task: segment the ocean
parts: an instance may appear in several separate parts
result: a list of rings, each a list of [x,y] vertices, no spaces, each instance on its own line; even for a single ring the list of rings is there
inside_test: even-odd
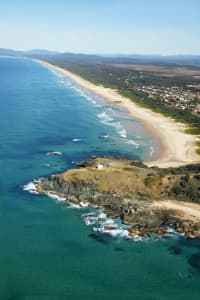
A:
[[[120,235],[112,236],[96,233],[93,226],[85,224],[83,216],[88,209],[78,209],[69,205],[66,201],[60,201],[44,196],[29,193],[24,186],[36,179],[74,167],[76,162],[87,159],[92,155],[118,155],[147,161],[156,157],[160,150],[159,140],[147,131],[137,119],[130,118],[124,109],[111,105],[100,98],[80,88],[73,82],[64,76],[31,59],[0,57],[0,299],[31,300],[50,299],[113,300],[179,300],[200,300],[200,239],[188,240],[173,234],[160,238],[134,241]],[[54,151],[62,153],[60,155],[51,155]]]

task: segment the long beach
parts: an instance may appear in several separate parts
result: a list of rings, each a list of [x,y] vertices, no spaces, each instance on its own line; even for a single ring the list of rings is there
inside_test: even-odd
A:
[[[196,141],[198,141],[198,137],[193,135],[188,134],[184,131],[187,127],[185,124],[179,123],[174,120],[159,113],[154,112],[151,110],[140,106],[129,99],[120,95],[117,91],[104,87],[100,85],[96,85],[69,71],[44,61],[39,60],[42,64],[55,70],[67,76],[77,84],[83,88],[102,97],[107,101],[113,104],[119,105],[127,109],[130,115],[135,118],[139,119],[142,124],[150,131],[154,134],[159,137],[162,147],[161,153],[157,159],[146,163],[149,166],[157,166],[162,168],[173,167],[196,163],[200,162],[200,156],[196,152]]]

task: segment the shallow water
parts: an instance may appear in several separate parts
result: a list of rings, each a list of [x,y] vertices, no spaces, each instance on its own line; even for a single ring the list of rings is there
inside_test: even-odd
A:
[[[200,299],[200,240],[189,241],[183,238],[170,237],[159,240],[148,240],[140,242],[127,241],[118,236],[114,238],[94,232],[91,226],[86,226],[81,216],[87,209],[82,210],[70,208],[67,203],[57,201],[45,196],[30,194],[22,188],[27,182],[74,166],[73,162],[88,158],[92,154],[120,155],[147,160],[151,158],[152,146],[158,152],[159,142],[143,129],[139,121],[130,119],[122,108],[111,106],[95,96],[82,91],[71,81],[35,62],[27,59],[7,58],[0,58],[0,177],[0,299],[69,299],[120,299],[169,300]],[[63,155],[53,156],[45,154],[52,151],[60,151]],[[99,139],[100,135],[107,135],[107,139]]]

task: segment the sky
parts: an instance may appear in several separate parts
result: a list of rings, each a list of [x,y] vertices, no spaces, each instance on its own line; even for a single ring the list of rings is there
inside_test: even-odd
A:
[[[0,48],[9,48],[18,50],[45,49],[67,52],[84,53],[109,54],[160,54],[165,55],[170,54],[200,54],[200,0],[0,0]]]

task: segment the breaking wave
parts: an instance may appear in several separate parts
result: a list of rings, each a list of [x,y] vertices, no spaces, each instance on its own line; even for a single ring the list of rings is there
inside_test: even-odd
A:
[[[29,191],[27,192],[34,194],[39,194],[36,189],[36,183],[39,181],[34,180],[33,182],[29,182],[25,185],[23,186],[23,190],[25,191]]]
[[[120,122],[113,121],[115,120],[109,115],[108,115],[106,111],[104,111],[102,112],[97,115],[98,117],[101,121],[101,123],[102,123],[109,126],[114,127],[117,131],[118,134],[123,138],[127,138],[127,134],[126,129],[122,126]]]
[[[130,139],[124,143],[129,144],[135,146],[137,148],[139,148],[140,145],[138,143],[131,139]]]

